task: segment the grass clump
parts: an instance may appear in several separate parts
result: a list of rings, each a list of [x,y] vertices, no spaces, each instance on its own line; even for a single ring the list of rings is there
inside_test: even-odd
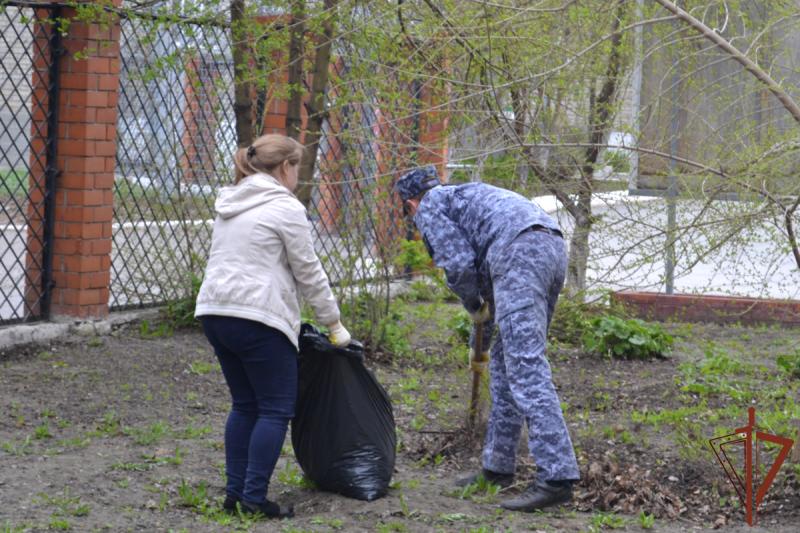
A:
[[[776,360],[778,367],[787,373],[791,377],[795,379],[800,379],[800,350],[799,350],[792,354],[787,354],[779,355]]]

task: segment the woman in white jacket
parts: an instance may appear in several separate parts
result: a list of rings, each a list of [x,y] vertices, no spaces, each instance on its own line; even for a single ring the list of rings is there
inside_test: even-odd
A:
[[[338,346],[348,346],[351,337],[340,321],[340,312],[325,273],[314,249],[306,210],[292,193],[297,186],[299,165],[304,147],[296,141],[281,135],[266,135],[256,139],[250,147],[238,150],[234,156],[237,184],[220,189],[215,206],[218,215],[214,224],[211,250],[203,282],[198,295],[195,315],[200,317],[204,331],[218,358],[232,397],[232,408],[225,427],[225,443],[227,484],[224,508],[232,512],[240,501],[242,511],[280,518],[292,516],[294,511],[266,499],[268,484],[282,447],[288,424],[294,414],[297,389],[297,348],[300,325],[300,296],[312,307],[319,322],[328,325],[331,341]]]

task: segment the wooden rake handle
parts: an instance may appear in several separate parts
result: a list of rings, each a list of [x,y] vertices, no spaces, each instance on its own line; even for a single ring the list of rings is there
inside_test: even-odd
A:
[[[470,432],[474,432],[480,410],[480,387],[481,379],[486,367],[486,361],[483,357],[483,323],[475,322],[475,337],[473,357],[471,361],[472,379],[472,384],[467,427]]]

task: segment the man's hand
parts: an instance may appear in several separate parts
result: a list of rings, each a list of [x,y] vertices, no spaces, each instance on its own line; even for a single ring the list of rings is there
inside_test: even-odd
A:
[[[491,319],[491,313],[488,302],[484,301],[481,306],[478,310],[470,314],[471,317],[474,323],[479,324],[483,324]]]
[[[336,322],[336,323],[328,326],[329,331],[328,338],[333,345],[340,348],[347,347],[351,341],[351,336],[347,329],[343,326],[341,322]]]

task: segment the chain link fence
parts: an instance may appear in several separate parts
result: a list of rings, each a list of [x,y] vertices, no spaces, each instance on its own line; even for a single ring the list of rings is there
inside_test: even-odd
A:
[[[54,69],[54,51],[58,46],[58,32],[51,32],[46,20],[56,15],[57,7],[40,3],[35,10],[28,6],[30,2],[4,2],[0,9],[0,325],[38,319],[47,315],[50,267],[47,257],[50,251],[53,181],[55,177],[54,160],[55,137],[52,125],[51,100],[57,88],[57,75]]]
[[[155,304],[187,296],[201,275],[210,247],[215,195],[219,188],[232,182],[232,155],[236,148],[235,117],[233,104],[234,72],[227,27],[206,24],[166,22],[150,17],[126,16],[121,23],[121,67],[111,283],[111,308],[124,308]],[[378,106],[368,102],[343,104],[331,111],[324,124],[309,214],[319,254],[333,283],[339,286],[390,277],[393,244],[404,232],[404,219],[390,197],[389,188],[395,169],[403,168],[407,153],[391,150],[408,133],[382,115]],[[332,86],[347,77],[347,66],[340,62],[332,68]],[[333,88],[327,99],[336,96]]]

